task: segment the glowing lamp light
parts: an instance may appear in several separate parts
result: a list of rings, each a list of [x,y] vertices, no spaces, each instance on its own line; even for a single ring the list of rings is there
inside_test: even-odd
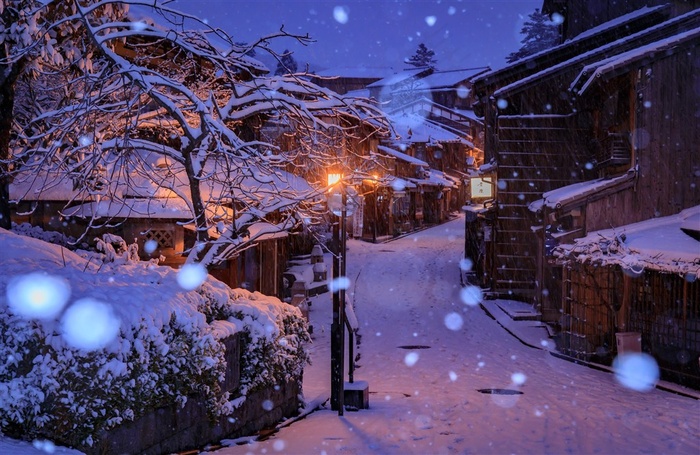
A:
[[[342,174],[338,173],[329,173],[327,176],[328,186],[332,186],[338,183],[342,178]]]

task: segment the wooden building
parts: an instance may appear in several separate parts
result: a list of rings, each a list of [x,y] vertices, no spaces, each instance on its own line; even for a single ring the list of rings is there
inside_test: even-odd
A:
[[[700,204],[670,216],[654,218],[635,223],[590,232],[584,236],[553,250],[557,263],[563,266],[562,284],[563,290],[560,325],[561,331],[559,349],[570,356],[609,364],[613,356],[628,349],[621,340],[632,338],[638,344],[633,348],[651,354],[659,365],[663,378],[700,389],[700,282],[697,278],[700,271]]]
[[[605,23],[616,20],[630,13],[634,13],[644,7],[650,8],[663,5],[673,8],[673,15],[679,15],[696,8],[700,5],[696,0],[676,0],[672,1],[664,0],[618,0],[614,1],[604,0],[589,0],[584,2],[576,0],[544,0],[541,10],[544,14],[552,15],[557,13],[566,19],[560,23],[560,35],[562,43],[578,36],[585,32]],[[649,26],[655,25],[653,22],[649,22]]]
[[[359,193],[365,196],[360,203],[362,210],[353,217],[362,238],[375,240],[408,232],[423,225],[444,222],[451,212],[458,212],[466,201],[468,188],[467,183],[474,170],[483,163],[484,128],[482,120],[476,116],[470,106],[474,102],[471,79],[487,71],[487,67],[470,68],[441,71],[430,68],[413,68],[396,72],[369,83],[367,76],[371,71],[362,69],[349,73],[343,69],[323,71],[314,82],[340,92],[369,98],[383,103],[393,130],[390,137],[381,137],[379,146],[367,141],[370,151],[380,163],[363,180]],[[370,141],[375,138],[368,134]]]
[[[588,234],[612,227],[619,235],[638,222],[673,216],[700,204],[700,158],[697,152],[700,135],[696,120],[700,102],[697,50],[700,43],[700,11],[691,1],[651,7],[628,0],[623,15],[604,23],[578,10],[576,22],[591,27],[550,50],[533,55],[503,69],[477,77],[473,84],[486,128],[484,160],[493,162],[497,179],[495,201],[488,213],[492,231],[486,244],[482,279],[495,295],[517,296],[536,305],[548,322],[561,329],[561,349],[578,358],[607,360],[617,352],[615,334],[631,331],[642,333],[642,348],[656,357],[666,375],[697,379],[697,336],[693,334],[697,308],[697,284],[675,276],[672,268],[647,267],[635,276],[619,264],[562,253]],[[664,348],[658,340],[659,324],[650,322],[661,314],[671,315],[679,330],[664,332]],[[681,365],[661,359],[666,351],[692,358]],[[691,263],[700,263],[700,247],[690,239]],[[575,2],[544,2],[570,6],[555,11],[572,14]],[[618,247],[625,248],[624,234]]]
[[[194,246],[196,238],[189,203],[164,186],[156,185],[152,179],[132,176],[131,185],[120,187],[110,198],[80,197],[73,188],[70,178],[57,176],[20,176],[10,186],[11,199],[21,201],[12,208],[13,222],[30,224],[46,230],[59,232],[78,240],[78,245],[93,245],[95,238],[107,233],[122,237],[127,244],[137,243],[141,259],[162,258],[162,264],[178,268],[184,264],[189,250]],[[280,232],[261,222],[250,226],[247,233],[252,245],[241,253],[229,256],[211,268],[210,273],[233,288],[240,287],[283,298],[282,275],[290,258],[288,231]],[[216,210],[224,221],[233,215],[228,207],[211,204],[210,210]],[[301,186],[305,184],[301,179],[289,175],[286,181],[289,185]],[[210,233],[214,239],[220,234],[213,228]],[[179,195],[186,195],[187,191],[181,187]]]
[[[376,68],[360,67],[358,68],[338,68],[328,69],[316,72],[310,77],[310,81],[319,86],[327,88],[338,94],[345,94],[365,90],[367,86],[385,78],[391,75],[394,71],[390,68]]]
[[[643,9],[597,29],[597,33],[590,33],[498,71],[478,77],[474,82],[474,89],[479,99],[477,110],[483,114],[486,130],[484,160],[497,163],[497,188],[492,242],[488,245],[484,281],[495,292],[537,301],[537,254],[531,226],[541,224],[528,209],[528,205],[549,191],[571,184],[591,180],[599,176],[614,176],[625,172],[636,163],[632,156],[633,143],[627,138],[642,119],[637,112],[640,108],[647,114],[655,109],[665,109],[666,101],[659,101],[654,107],[634,106],[634,86],[628,78],[615,77],[616,82],[628,81],[627,92],[615,89],[600,102],[602,94],[584,96],[572,90],[590,66],[618,56],[636,54],[642,48],[675,36],[697,26],[697,11],[671,19],[669,7]],[[690,147],[690,133],[686,132],[682,138],[686,147]],[[659,84],[671,87],[678,86],[657,78]],[[603,155],[617,153],[614,159],[608,159]],[[693,96],[684,98],[683,103],[692,102]],[[656,20],[656,26],[649,27],[649,20]],[[691,73],[677,73],[682,78]]]

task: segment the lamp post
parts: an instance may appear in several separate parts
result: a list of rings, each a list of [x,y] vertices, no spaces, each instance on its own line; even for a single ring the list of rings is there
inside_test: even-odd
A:
[[[374,210],[373,216],[374,220],[373,227],[373,243],[377,243],[377,236],[378,214],[378,199],[379,183],[378,178],[375,174],[373,177],[374,195],[374,203],[373,212]]]
[[[346,214],[347,196],[342,181],[342,175],[328,173],[328,187],[339,184],[340,188],[340,201],[337,200],[338,193],[329,196],[331,211],[340,218],[339,223],[333,223],[333,271],[332,275],[333,283],[333,318],[331,328],[331,410],[337,410],[339,416],[343,416],[344,406],[344,357],[345,329],[345,286],[340,279],[345,280],[346,274]]]

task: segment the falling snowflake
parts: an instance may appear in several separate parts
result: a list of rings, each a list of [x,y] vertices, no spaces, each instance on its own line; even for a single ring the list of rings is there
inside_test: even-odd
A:
[[[407,354],[406,355],[404,361],[405,364],[409,367],[411,367],[415,365],[419,359],[419,354],[415,352],[411,352]]]
[[[66,310],[61,322],[61,326],[64,339],[71,345],[79,349],[94,350],[103,348],[117,336],[120,326],[120,321],[113,312],[111,306],[91,298],[84,298],[77,301]]]
[[[180,286],[181,287],[186,290],[193,290],[200,286],[206,279],[207,275],[206,268],[200,264],[185,264],[178,272],[177,277],[177,281]]]
[[[10,282],[7,288],[7,295],[10,311],[25,318],[50,319],[55,318],[61,311],[67,302],[71,292],[70,286],[67,281],[62,278],[40,273],[32,273],[18,278]]]
[[[347,7],[341,6],[336,6],[333,11],[333,16],[334,18],[338,23],[345,24],[349,21],[349,11]]]
[[[623,386],[633,390],[644,392],[654,389],[659,379],[660,372],[658,365],[653,357],[644,353],[628,353],[619,355],[615,359],[613,364],[616,380]]]

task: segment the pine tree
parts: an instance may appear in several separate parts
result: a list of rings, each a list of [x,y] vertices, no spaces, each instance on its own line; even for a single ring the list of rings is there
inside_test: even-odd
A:
[[[427,67],[434,68],[437,62],[434,58],[435,52],[427,48],[424,43],[420,43],[417,49],[415,54],[405,61],[407,63],[416,67]]]
[[[240,47],[243,48],[248,48],[250,49],[243,54],[247,56],[250,57],[256,57],[256,52],[255,48],[250,46],[248,43],[244,42],[236,42],[235,44]]]
[[[519,50],[508,55],[506,59],[508,64],[539,52],[551,48],[559,43],[560,33],[556,24],[552,22],[548,16],[537,9],[527,17],[530,17],[524,24],[521,30],[521,34],[525,37],[521,40],[522,45]]]
[[[292,74],[297,72],[298,66],[292,54],[289,50],[285,50],[278,62],[275,74],[277,76],[288,74]]]

